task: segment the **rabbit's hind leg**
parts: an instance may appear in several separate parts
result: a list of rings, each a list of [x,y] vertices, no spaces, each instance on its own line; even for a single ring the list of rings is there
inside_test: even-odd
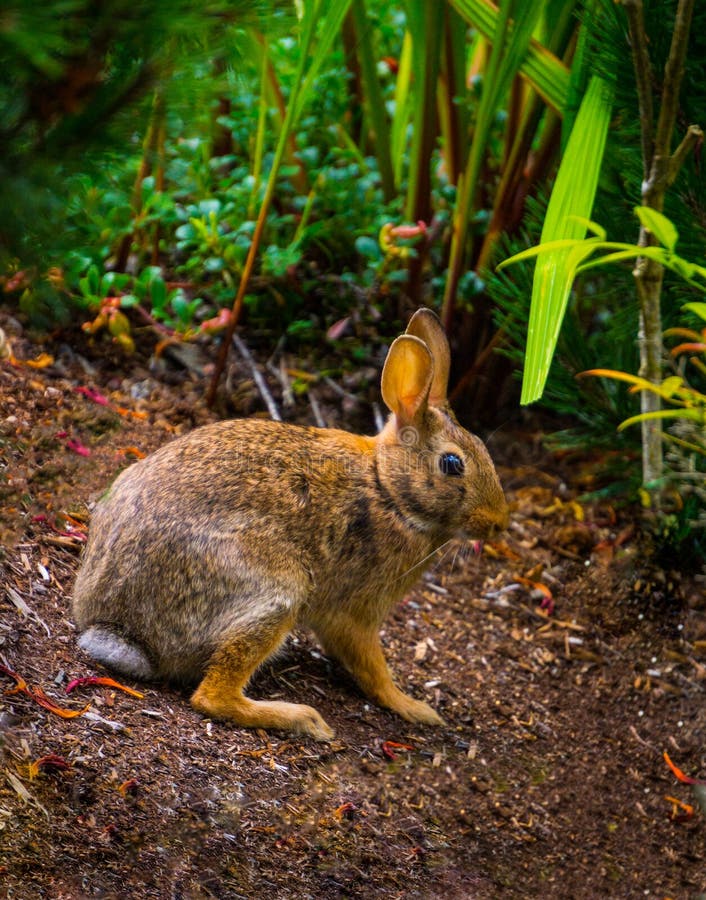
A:
[[[399,689],[394,683],[384,656],[377,627],[368,624],[364,625],[348,617],[344,619],[338,617],[325,623],[316,623],[315,630],[326,652],[340,661],[356,681],[365,694],[381,706],[391,709],[409,721],[431,725],[443,725],[443,720],[427,703],[412,698]]]
[[[291,629],[294,622],[289,620],[272,623],[254,622],[234,634],[230,634],[213,655],[207,667],[206,674],[191,698],[191,704],[198,711],[213,718],[230,720],[241,726],[283,730],[306,734],[318,740],[330,740],[334,733],[315,709],[305,705],[275,701],[256,701],[244,696],[243,691],[254,671],[275,652]]]

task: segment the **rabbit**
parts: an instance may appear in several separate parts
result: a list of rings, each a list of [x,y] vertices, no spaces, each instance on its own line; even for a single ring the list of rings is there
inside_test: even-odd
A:
[[[367,697],[412,722],[438,726],[444,721],[428,704],[405,694],[393,681],[381,648],[379,630],[391,606],[418,580],[439,547],[458,534],[474,540],[490,539],[508,526],[508,507],[490,456],[481,440],[459,425],[446,400],[451,352],[437,315],[425,307],[414,314],[405,332],[391,344],[381,376],[382,396],[391,413],[382,431],[373,438],[335,430],[248,419],[209,424],[178,438],[122,472],[94,508],[85,554],[73,590],[73,611],[81,648],[98,662],[129,677],[196,685],[190,704],[200,713],[245,727],[286,730],[329,741],[333,732],[316,709],[300,704],[250,699],[243,692],[255,670],[276,652],[295,625],[311,628],[327,654],[342,663]]]

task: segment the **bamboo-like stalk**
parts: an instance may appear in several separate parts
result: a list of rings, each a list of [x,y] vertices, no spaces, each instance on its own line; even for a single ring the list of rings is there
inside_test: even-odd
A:
[[[158,123],[156,149],[155,170],[154,181],[155,191],[161,193],[164,191],[165,185],[166,131],[166,107],[165,107]],[[158,220],[154,226],[152,237],[151,263],[154,267],[159,264],[159,246],[161,235],[161,224]]]
[[[457,290],[465,259],[469,218],[475,201],[479,179],[496,110],[526,56],[534,26],[541,11],[541,2],[516,3],[510,0],[500,3],[489,61],[484,75],[482,95],[477,114],[474,133],[463,176],[460,180],[456,206],[454,213],[450,257],[442,309],[442,320],[446,329],[450,329],[454,311]]]
[[[352,0],[351,13],[357,37],[357,46],[365,97],[365,103],[375,139],[375,154],[377,158],[385,200],[389,201],[395,196],[395,183],[390,148],[390,128],[377,73],[370,28],[369,29],[364,0]]]
[[[414,99],[412,140],[405,214],[408,221],[430,223],[432,215],[431,178],[431,162],[438,132],[437,97],[442,45],[444,17],[444,4],[429,3],[424,0],[416,0],[412,39],[413,43]],[[407,270],[407,292],[414,306],[420,304],[422,297],[422,273],[428,248],[426,241],[417,244],[417,253],[409,259]]]
[[[262,81],[264,86],[265,102],[269,101],[279,117],[280,130],[284,127],[287,114],[287,106],[275,68],[269,55],[267,37],[259,32],[251,32],[262,56]],[[298,154],[296,135],[292,131],[287,135],[284,156],[287,165],[296,170],[291,178],[294,189],[301,194],[308,190],[308,183],[307,176]],[[264,117],[263,124],[267,123]]]
[[[405,208],[406,218],[413,222],[421,220],[429,221],[431,214],[431,183],[430,162],[437,134],[436,94],[440,60],[442,29],[444,17],[444,4],[429,3],[424,0],[416,0],[416,24],[412,35],[413,43],[413,68],[415,75],[415,97],[412,140],[410,156],[409,182]]]
[[[402,181],[403,167],[407,142],[407,134],[410,115],[412,73],[413,69],[413,42],[409,27],[405,32],[400,54],[394,96],[394,111],[391,126],[391,152],[394,170],[395,185],[399,185]]]
[[[253,155],[252,169],[253,185],[248,205],[248,219],[253,217],[257,198],[260,188],[265,141],[265,134],[267,115],[267,90],[268,68],[267,39],[263,34],[262,39],[262,57],[260,77],[260,94],[258,106],[258,117]]]
[[[162,85],[158,84],[155,90],[149,124],[143,143],[143,153],[133,189],[133,196],[132,205],[135,217],[139,216],[142,209],[142,188],[144,180],[149,176],[159,150],[160,140],[164,141],[164,131],[166,116],[166,102]],[[133,230],[121,239],[116,255],[115,272],[126,272],[130,251],[135,235]]]
[[[465,70],[466,66],[466,43],[465,26],[461,16],[447,3],[445,10],[442,63],[442,73],[439,80],[438,95],[438,104],[441,134],[443,139],[443,150],[448,179],[451,184],[456,184],[463,167],[464,151],[470,126],[466,98]]]
[[[507,159],[503,165],[501,179],[496,192],[492,216],[475,264],[476,270],[480,272],[488,265],[497,241],[502,233],[512,228],[518,215],[524,207],[524,202],[530,182],[526,164],[540,122],[543,109],[536,94],[533,94],[524,106],[521,119],[516,129],[508,134],[514,134],[514,138],[506,142]]]
[[[358,39],[353,13],[350,9],[342,25],[341,36],[346,68],[349,74],[348,93],[347,127],[352,140],[357,146],[361,143],[363,120],[363,98],[364,94],[361,69],[357,47]]]

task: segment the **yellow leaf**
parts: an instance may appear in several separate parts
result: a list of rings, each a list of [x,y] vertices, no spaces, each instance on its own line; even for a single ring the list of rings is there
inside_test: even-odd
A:
[[[661,386],[662,390],[662,395],[667,398],[671,397],[679,388],[683,383],[683,379],[679,376],[674,375],[667,378],[663,381]]]
[[[54,357],[47,353],[43,353],[32,360],[27,360],[23,361],[25,365],[31,368],[38,369],[46,368],[54,363]]]

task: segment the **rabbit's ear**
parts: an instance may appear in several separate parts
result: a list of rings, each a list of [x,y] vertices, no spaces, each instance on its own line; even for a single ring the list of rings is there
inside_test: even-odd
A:
[[[450,351],[448,341],[442,325],[439,319],[433,311],[427,308],[421,308],[414,313],[406,329],[406,334],[418,337],[425,343],[431,352],[434,363],[434,375],[429,396],[429,405],[436,407],[445,405],[447,398],[447,393],[450,365]]]
[[[381,387],[383,399],[388,408],[395,413],[400,426],[417,421],[427,408],[429,393],[434,377],[434,363],[431,352],[425,343],[417,337],[405,334],[397,338],[391,346],[383,368]]]

